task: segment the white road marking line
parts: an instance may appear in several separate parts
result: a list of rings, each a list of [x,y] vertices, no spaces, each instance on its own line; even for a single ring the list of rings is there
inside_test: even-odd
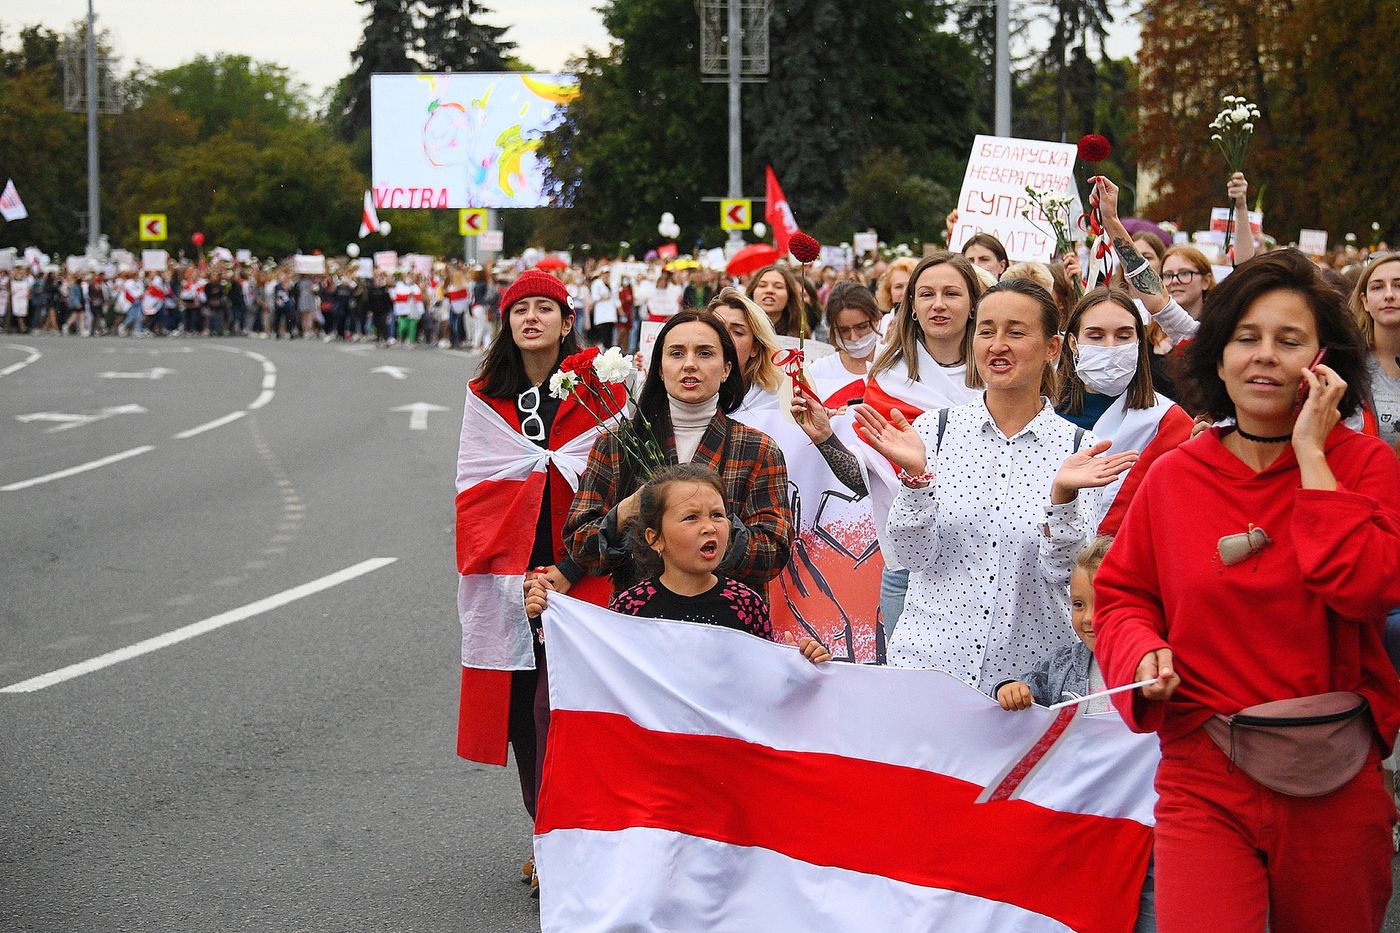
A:
[[[0,693],[27,693],[34,692],[179,643],[272,610],[346,582],[395,562],[398,558],[374,558],[246,605],[81,662],[1,688]]]
[[[12,364],[0,370],[0,377],[4,377],[20,370],[34,362],[42,356],[41,352],[31,347],[15,344],[6,344],[6,348],[21,350],[31,354],[27,359],[18,363]]]
[[[237,411],[173,435],[173,439],[187,439],[209,430],[217,428],[242,418],[248,413],[245,411]]]
[[[12,492],[101,468],[113,463],[143,454],[155,449],[154,445],[144,445],[132,449],[80,465],[37,477],[0,486],[0,492]]]

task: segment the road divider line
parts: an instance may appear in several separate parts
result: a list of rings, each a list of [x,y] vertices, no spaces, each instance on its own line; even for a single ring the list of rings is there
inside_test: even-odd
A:
[[[186,439],[235,421],[245,416],[248,412],[240,410],[195,427],[173,435],[173,439]]]
[[[27,693],[34,692],[179,643],[267,612],[349,581],[396,562],[397,558],[379,558],[369,559],[318,579],[297,586],[246,605],[81,662],[1,688],[0,693]]]
[[[41,352],[31,347],[15,344],[6,344],[5,346],[10,349],[22,350],[30,354],[27,359],[18,363],[12,364],[0,370],[0,377],[4,377],[20,370],[41,358],[42,354]]]
[[[80,465],[30,479],[11,483],[0,487],[0,492],[10,492],[17,491],[104,467],[117,462],[155,450],[154,445],[144,445]]]

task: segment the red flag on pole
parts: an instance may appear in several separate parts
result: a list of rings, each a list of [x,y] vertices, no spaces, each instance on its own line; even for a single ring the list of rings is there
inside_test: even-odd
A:
[[[781,256],[786,256],[788,252],[788,241],[799,229],[793,213],[771,166],[766,166],[765,207],[765,220],[773,232],[774,244]]]

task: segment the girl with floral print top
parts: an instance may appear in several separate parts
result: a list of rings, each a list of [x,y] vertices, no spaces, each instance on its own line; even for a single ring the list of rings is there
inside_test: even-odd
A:
[[[721,625],[772,640],[774,636],[766,603],[753,589],[738,580],[715,574],[729,542],[729,520],[720,477],[710,469],[694,463],[670,466],[650,479],[641,489],[634,560],[646,579],[614,597],[610,609],[623,614]],[[526,585],[526,608],[528,616],[537,617],[546,609],[550,581],[542,575],[533,575]],[[804,635],[797,645],[806,659],[817,663],[829,660],[832,654],[818,641]]]

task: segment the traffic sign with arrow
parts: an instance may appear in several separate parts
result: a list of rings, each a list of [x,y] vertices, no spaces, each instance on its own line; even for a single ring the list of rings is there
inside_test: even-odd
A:
[[[752,225],[752,201],[748,199],[725,199],[720,201],[721,207],[721,228],[725,230],[741,230],[750,229]]]
[[[487,210],[483,208],[462,208],[459,212],[459,234],[463,236],[479,236],[487,230]]]
[[[139,214],[139,238],[143,241],[163,241],[167,239],[167,215],[163,214]]]
[[[423,402],[416,402],[409,405],[400,406],[390,410],[394,412],[400,412],[407,411],[411,413],[409,426],[411,430],[425,430],[427,426],[428,414],[434,411],[447,411],[448,409],[439,405]]]

